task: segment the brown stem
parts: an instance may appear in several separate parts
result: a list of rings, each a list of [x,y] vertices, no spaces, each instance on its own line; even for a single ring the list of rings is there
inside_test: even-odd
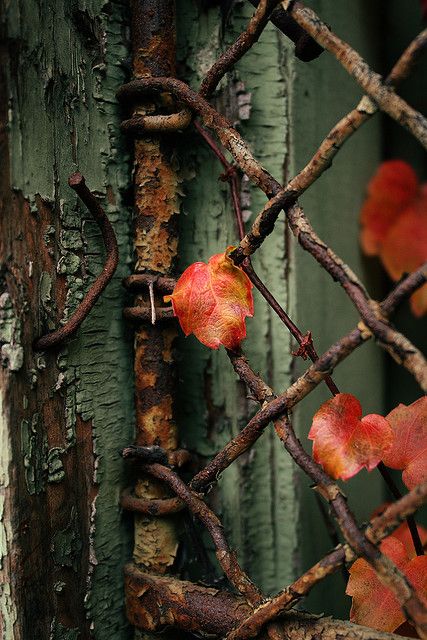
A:
[[[313,362],[317,360],[318,356],[311,338],[311,331],[307,334],[303,334],[272,294],[256,273],[248,257],[242,264],[242,267],[250,279],[253,284],[261,294],[301,347],[301,351],[296,353],[306,359],[307,354]],[[197,130],[206,142],[221,163],[225,170],[223,177],[229,182],[232,199],[234,213],[240,240],[245,236],[245,232],[238,187],[238,179],[236,169],[226,158],[211,135],[196,121],[194,124]],[[326,376],[325,381],[333,396],[340,392],[330,376]]]

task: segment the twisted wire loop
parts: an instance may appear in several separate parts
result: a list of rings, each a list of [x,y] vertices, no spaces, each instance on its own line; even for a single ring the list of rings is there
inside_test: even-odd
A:
[[[284,211],[289,225],[300,244],[342,287],[355,306],[361,318],[359,325],[318,357],[309,333],[303,334],[289,319],[262,282],[256,282],[267,301],[300,343],[301,349],[295,355],[309,355],[313,362],[287,390],[277,395],[253,369],[242,352],[228,352],[232,367],[261,407],[245,427],[216,454],[210,462],[187,483],[160,458],[150,459],[146,451],[141,454],[143,471],[166,484],[175,496],[159,500],[138,499],[129,489],[122,492],[122,507],[151,515],[173,513],[185,507],[208,529],[214,543],[218,560],[227,579],[239,595],[233,605],[229,595],[216,594],[218,604],[226,600],[229,605],[227,623],[209,620],[209,631],[228,640],[243,640],[254,637],[282,640],[292,636],[290,618],[278,619],[283,613],[293,607],[321,580],[359,557],[364,558],[376,572],[381,582],[392,591],[409,621],[413,623],[422,639],[427,638],[427,609],[408,580],[378,548],[379,542],[427,501],[427,484],[420,485],[398,500],[364,529],[360,528],[340,488],[304,450],[293,429],[288,412],[325,379],[332,393],[339,392],[331,378],[333,369],[358,347],[372,337],[415,377],[422,389],[427,390],[427,364],[420,351],[390,325],[388,317],[399,304],[427,281],[427,264],[402,280],[381,304],[371,298],[354,272],[316,234],[297,199],[329,166],[343,144],[378,110],[386,112],[408,130],[423,146],[427,145],[427,121],[390,88],[406,77],[427,45],[427,30],[423,31],[404,52],[385,81],[375,74],[353,49],[339,38],[310,10],[306,10],[301,2],[261,0],[245,30],[211,67],[197,92],[181,81],[170,77],[143,77],[122,86],[117,95],[118,99],[133,107],[142,101],[174,99],[178,106],[174,113],[146,115],[136,113],[123,123],[123,130],[137,136],[146,132],[162,134],[183,129],[196,115],[234,158],[231,166],[217,145],[196,122],[196,126],[225,168],[242,240],[230,257],[251,274],[249,259],[272,231],[280,212]],[[239,133],[207,100],[221,79],[258,39],[268,20],[296,29],[297,40],[310,38],[311,55],[315,56],[324,48],[330,51],[356,80],[367,94],[354,109],[334,127],[305,168],[286,185],[282,185],[260,165]],[[204,500],[204,496],[222,472],[251,447],[272,421],[277,436],[294,461],[314,483],[319,495],[327,501],[345,541],[274,597],[266,599],[239,564],[225,538],[220,521]],[[213,591],[175,579],[147,575],[130,565],[126,569],[132,605],[129,618],[144,629],[157,630],[167,623],[187,631],[200,631],[208,617],[208,601]],[[239,216],[235,180],[238,167],[270,199],[246,235]],[[174,279],[144,273],[131,276],[124,283],[129,290],[137,292],[155,288],[160,293],[171,292]],[[344,631],[336,620],[319,631],[318,636],[390,639],[396,637],[351,625]],[[135,306],[124,311],[127,318],[147,321],[154,309]],[[157,600],[135,605],[134,593],[155,591]],[[166,320],[172,314],[161,308],[155,310],[160,320]],[[295,613],[303,629],[306,622],[303,614]],[[209,604],[209,613],[220,611],[213,604]],[[195,593],[194,610],[188,608]],[[146,605],[150,620],[142,612]]]
[[[88,188],[81,173],[73,173],[69,179],[69,185],[77,194],[85,205],[100,228],[106,252],[106,258],[102,272],[97,278],[72,316],[62,327],[35,340],[33,344],[34,350],[43,350],[62,345],[74,334],[93,308],[95,304],[111,280],[116,270],[119,258],[118,245],[114,230],[103,209],[99,204],[95,196]]]
[[[178,101],[173,100],[171,96],[165,93],[157,94],[145,94],[143,101],[140,98],[134,102],[133,116],[121,122],[122,132],[135,138],[143,137],[148,134],[153,135],[173,134],[182,131],[188,127],[192,120],[192,112],[188,107],[180,105]],[[173,314],[170,306],[156,306],[154,299],[154,293],[171,293],[176,281],[172,278],[163,277],[158,274],[132,274],[123,280],[123,286],[129,290],[137,293],[150,292],[151,306],[144,304],[137,304],[131,307],[124,307],[123,314],[125,318],[133,322],[142,322],[149,321],[153,324],[173,320]],[[139,114],[138,110],[144,103],[143,113]],[[155,113],[146,113],[151,109],[155,110]],[[167,113],[159,113],[159,110],[167,111]],[[155,100],[155,106],[151,101]]]

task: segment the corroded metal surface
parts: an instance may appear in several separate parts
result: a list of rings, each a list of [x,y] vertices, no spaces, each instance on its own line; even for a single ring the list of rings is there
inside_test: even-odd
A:
[[[175,323],[151,323],[151,306],[162,308],[162,287],[156,288],[157,281],[171,276],[177,252],[178,179],[174,166],[173,147],[167,139],[158,134],[159,130],[170,131],[171,116],[174,106],[166,95],[154,103],[148,95],[146,100],[132,106],[132,116],[124,130],[128,133],[137,133],[141,136],[134,142],[134,183],[135,205],[134,228],[135,273],[147,277],[147,282],[135,300],[136,308],[126,309],[126,316],[140,321],[135,333],[135,385],[136,445],[142,447],[157,446],[167,451],[175,451],[178,446],[177,431],[173,416],[174,371],[172,345],[177,333]],[[173,76],[175,71],[175,27],[174,2],[170,0],[131,1],[133,68],[135,78],[163,75]],[[175,516],[160,517],[156,505],[166,503],[170,494],[158,481],[142,476],[137,482],[130,504],[128,497],[122,506],[133,508],[134,504],[149,504],[153,500],[153,509],[135,510],[135,532],[134,561],[152,572],[161,574],[167,572],[174,563],[178,547]],[[176,128],[183,128],[182,118],[176,117]],[[168,122],[163,128],[163,120]]]

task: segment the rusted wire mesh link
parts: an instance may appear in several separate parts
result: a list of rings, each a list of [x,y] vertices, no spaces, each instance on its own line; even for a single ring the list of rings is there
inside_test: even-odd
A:
[[[366,538],[360,530],[344,496],[338,486],[318,464],[304,450],[293,429],[291,422],[287,416],[282,416],[274,424],[276,432],[288,452],[297,464],[315,483],[319,492],[329,503],[346,541],[357,556],[364,557],[376,571],[381,581],[392,590],[408,617],[416,625],[421,637],[425,637],[427,633],[427,611],[401,572],[396,569],[386,556],[382,555],[376,546]],[[239,369],[239,376],[248,386],[253,395],[263,382],[251,369],[247,361]],[[261,403],[266,401],[263,393],[258,399]]]
[[[176,283],[176,278],[165,277],[155,274],[141,273],[143,274],[133,274],[123,279],[122,283],[124,287],[131,291],[137,292],[146,291],[148,286],[152,284],[154,288],[164,293],[172,293]]]
[[[304,62],[308,62],[314,60],[323,52],[323,48],[318,45],[293,19],[282,7],[276,7],[272,12],[269,18],[271,22],[295,44],[295,56]],[[250,0],[251,4],[256,7],[259,3],[259,0]]]
[[[228,635],[226,640],[240,640],[256,637],[263,626],[295,605],[305,596],[309,593],[314,586],[326,577],[334,573],[344,564],[353,562],[357,557],[348,544],[341,544],[307,571],[289,586],[274,597],[265,602]],[[427,502],[427,483],[424,483],[387,508],[383,514],[373,519],[365,530],[365,535],[373,544],[377,544],[396,529],[404,520]]]
[[[365,95],[356,107],[342,118],[330,131],[319,146],[315,154],[304,168],[293,178],[289,181],[286,190],[295,190],[301,195],[327,169],[331,166],[333,159],[347,140],[366,122],[378,111],[378,107]],[[421,55],[427,49],[427,28],[415,38],[400,57],[385,80],[385,84],[395,87],[407,78]],[[276,201],[280,200],[280,194],[276,197]]]
[[[132,624],[141,629],[152,631],[161,631],[169,626],[182,631],[223,640],[231,631],[252,614],[252,609],[243,598],[225,591],[196,584],[168,576],[157,576],[140,570],[132,564],[127,564],[125,568],[127,599],[127,615]],[[287,639],[316,638],[327,638],[333,640],[397,640],[395,635],[339,620],[311,615],[303,612],[288,612],[274,626],[278,627],[283,633],[282,637]],[[266,629],[256,636],[258,640],[266,640],[272,637],[269,633],[273,625],[267,625]]]
[[[246,30],[241,33],[233,44],[224,52],[207,72],[200,86],[200,94],[207,99],[214,91],[222,77],[234,66],[255,43],[258,39],[269,20],[269,16],[280,0],[260,0],[255,12],[250,20]]]
[[[359,346],[372,337],[372,333],[363,325],[355,328],[335,343],[325,352],[283,393],[275,398],[272,390],[252,371],[246,358],[242,357],[241,353],[228,352],[233,365],[240,378],[245,380],[255,397],[262,391],[259,402],[268,403],[252,419],[193,479],[191,486],[197,491],[204,491],[234,460],[251,447],[262,434],[267,425],[285,411],[290,410],[303,399],[319,384],[324,380],[325,376],[331,374],[335,367],[354,351]],[[420,286],[427,281],[427,264],[423,266],[398,284],[392,292],[386,297],[380,307],[390,315],[402,301],[411,294]]]
[[[136,137],[141,135],[145,135],[149,132],[156,133],[163,133],[180,131],[184,129],[190,124],[192,117],[191,112],[187,109],[183,109],[177,113],[164,115],[160,114],[135,116],[121,123],[121,128],[122,132]]]
[[[293,192],[297,198],[320,177],[325,170],[331,166],[333,159],[346,141],[368,120],[379,110],[368,96],[364,96],[356,107],[340,120],[331,130],[321,143],[314,155],[305,167],[282,189],[266,204],[253,223],[251,229],[240,244],[239,251],[235,256],[240,259],[239,254],[249,255],[257,249],[269,233],[273,230],[276,219],[289,200],[289,194]],[[427,49],[427,30],[424,30],[412,41],[400,57],[385,80],[385,84],[395,86],[407,78],[420,56]]]
[[[224,535],[222,524],[214,513],[198,495],[194,492],[171,470],[161,465],[155,464],[142,466],[145,472],[166,483],[204,525],[209,532],[215,545],[218,562],[232,585],[245,597],[249,604],[258,605],[262,602],[262,594],[238,564],[235,553],[230,549]]]
[[[171,308],[167,307],[154,307],[154,317],[153,314],[153,309],[147,306],[142,306],[127,307],[123,309],[123,314],[126,319],[137,322],[144,321],[150,321],[154,324],[160,321],[161,322],[174,320],[173,312]],[[154,318],[154,321],[151,319]]]
[[[69,185],[77,194],[89,211],[100,229],[106,252],[106,258],[103,269],[69,320],[59,329],[35,340],[33,346],[34,350],[42,350],[61,345],[73,335],[90,312],[98,299],[112,278],[117,267],[119,257],[117,241],[113,228],[101,206],[86,185],[83,175],[79,173],[73,173],[69,179]]]
[[[153,324],[160,322],[173,320],[174,316],[171,307],[156,306],[155,301],[154,292],[168,293],[172,291],[176,283],[176,279],[155,274],[143,273],[145,274],[134,274],[124,279],[122,284],[129,290],[139,293],[148,291],[152,297],[152,302],[151,306],[138,304],[132,307],[127,307],[123,309],[123,314],[126,319],[135,322],[141,322],[148,321]]]
[[[376,317],[375,311],[376,303],[370,300],[363,286],[352,271],[339,257],[332,253],[328,247],[317,235],[300,207],[296,205],[292,209],[296,196],[296,192],[288,192],[284,205],[282,200],[279,209],[284,208],[293,231],[304,248],[311,253],[334,278],[340,276],[340,281],[361,315],[366,324],[372,331],[383,347],[392,352],[394,358],[412,373],[423,389],[427,391],[427,363],[418,349],[412,345],[408,339],[388,327]],[[272,192],[277,193],[281,190],[280,184],[256,161],[245,143],[224,117],[219,114],[205,101],[182,82],[171,78],[144,78],[123,86],[118,94],[119,99],[135,100],[152,91],[168,90],[200,115],[205,125],[213,129],[217,134],[221,141],[232,154],[237,164],[267,195]],[[236,250],[229,255],[238,265],[246,258],[244,239]],[[264,227],[265,220],[257,231],[259,240],[272,231]],[[252,254],[255,247],[252,245],[246,249]]]
[[[159,446],[143,446],[131,445],[122,450],[122,457],[125,459],[135,460],[142,463],[150,463],[157,462],[161,464],[166,464],[175,467],[180,468],[188,464],[191,460],[191,456],[190,452],[184,449],[166,450]]]
[[[310,332],[303,334],[256,273],[251,263],[250,258],[246,258],[241,266],[250,279],[252,283],[258,290],[273,310],[297,341],[301,348],[293,355],[301,356],[304,360],[308,357],[313,361],[317,360],[318,355],[314,347]],[[225,170],[221,178],[229,183],[234,212],[240,240],[242,240],[245,234],[244,225],[241,209],[239,191],[239,182],[236,169],[234,165],[230,164],[213,139],[211,135],[196,122],[195,127],[221,163]],[[338,393],[338,389],[330,376],[326,376],[325,381],[332,394]]]
[[[282,5],[296,21],[305,30],[323,47],[331,53],[377,105],[383,111],[393,118],[399,124],[413,134],[423,147],[427,150],[427,119],[412,107],[383,82],[382,77],[371,69],[361,56],[345,42],[333,33],[314,11],[293,0],[283,0]]]
[[[147,515],[160,517],[180,512],[185,507],[185,503],[177,497],[158,499],[143,498],[135,496],[132,488],[127,488],[122,493],[120,499],[120,505],[123,509],[136,512]]]

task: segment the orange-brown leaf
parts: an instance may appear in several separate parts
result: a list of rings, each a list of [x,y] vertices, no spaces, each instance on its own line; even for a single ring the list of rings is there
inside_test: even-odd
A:
[[[403,212],[417,197],[419,186],[417,177],[413,169],[405,162],[397,160],[383,162],[367,186],[368,196],[361,210],[362,235],[361,240],[363,250],[369,255],[377,254],[386,238],[387,234]]]
[[[410,490],[418,484],[427,480],[427,397],[423,396],[409,406],[400,404],[388,414],[387,419],[394,433],[394,441],[392,446],[383,458],[383,462],[389,467],[403,471],[402,477],[403,481]]]
[[[333,398],[323,403],[315,415],[308,437],[313,441],[313,457],[334,478],[348,479],[365,467],[370,471],[377,466],[386,451],[392,446],[393,436],[392,429],[385,418],[376,414],[371,414],[362,418],[362,409],[359,401],[352,394],[338,394]]]
[[[179,279],[172,294],[163,299],[172,302],[174,313],[178,318],[182,329],[186,335],[193,333],[202,343],[211,348],[216,349],[222,344],[229,349],[236,349],[246,334],[245,318],[253,315],[252,283],[242,269],[236,267],[228,256],[228,249],[225,253],[212,256],[207,263],[199,262],[192,264],[187,268]]]
[[[361,242],[364,252],[370,255],[379,255],[388,274],[395,281],[399,280],[405,273],[409,273],[421,266],[427,259],[427,187],[419,185],[416,174],[408,164],[399,160],[383,162],[369,184],[368,195],[361,212]],[[411,307],[415,315],[420,316],[427,312],[427,285],[423,285],[411,298]]]
[[[349,618],[353,622],[383,631],[394,632],[406,619],[398,602],[391,591],[381,583],[372,567],[363,559],[358,559],[350,568],[350,576],[347,587],[346,593],[352,597],[352,605]],[[393,561],[400,570],[404,573],[423,601],[427,604],[427,555],[413,558],[408,557],[405,547],[397,538],[390,536],[380,544],[381,551]]]

